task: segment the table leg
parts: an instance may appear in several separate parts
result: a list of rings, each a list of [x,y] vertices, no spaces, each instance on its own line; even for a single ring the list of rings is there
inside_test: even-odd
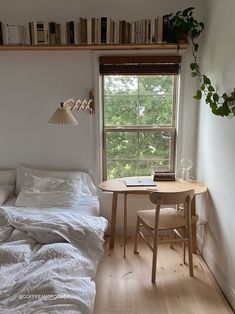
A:
[[[124,193],[124,259],[126,256],[126,250],[127,234],[127,193]]]
[[[112,203],[112,207],[111,222],[110,239],[109,248],[112,249],[114,248],[115,235],[116,223],[117,205],[118,194],[117,192],[113,192]]]
[[[197,249],[196,232],[196,223],[192,224],[192,249],[193,253],[197,254]],[[196,215],[196,214],[195,197],[195,195],[193,199],[192,198],[191,208],[191,212],[192,216]]]

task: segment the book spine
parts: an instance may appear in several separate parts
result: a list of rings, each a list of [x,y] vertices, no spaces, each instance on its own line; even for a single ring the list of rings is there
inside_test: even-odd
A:
[[[7,31],[6,24],[4,23],[2,23],[2,29],[3,43],[4,45],[8,45],[9,44],[8,40]]]
[[[116,25],[115,21],[112,20],[112,43],[115,44],[115,33]]]
[[[98,44],[101,44],[101,20],[102,19],[98,18],[98,24],[97,22],[98,32]]]
[[[163,28],[162,33],[163,31],[162,40],[162,41],[166,43],[167,41],[168,43],[168,29],[169,19],[169,15],[164,15],[163,18]]]
[[[87,44],[91,44],[93,43],[92,40],[92,34],[93,36],[92,31],[92,19],[87,19]]]
[[[77,24],[77,28],[78,40],[78,44],[81,44],[82,42],[82,18],[80,17]]]
[[[27,44],[28,40],[27,42],[27,34],[26,27],[25,27],[21,25],[19,26],[20,32],[20,43],[23,45]]]
[[[76,20],[74,23],[74,44],[78,44],[78,23]]]
[[[61,32],[61,43],[62,45],[66,45],[68,43],[67,36],[67,25],[65,24],[61,24],[61,28],[60,26]]]
[[[147,44],[150,44],[152,42],[151,37],[151,19],[148,19],[147,22]]]
[[[126,22],[124,19],[122,22],[122,32],[121,36],[122,40],[122,44],[125,44],[125,38],[126,26]]]
[[[95,18],[95,42],[93,43],[98,44],[99,42],[99,19],[97,18]]]
[[[107,17],[101,17],[101,43],[106,43],[107,41]]]
[[[33,22],[29,22],[29,40],[31,45],[32,45],[36,44],[34,42],[34,27]]]
[[[135,43],[135,22],[132,22],[130,28],[130,43],[133,44]]]
[[[97,19],[93,18],[91,20],[91,42],[92,44],[96,44],[96,20]]]
[[[157,16],[154,20],[154,43],[156,44],[158,41],[158,20]]]
[[[42,22],[38,22],[36,23],[37,37],[37,44],[42,45],[46,44],[45,43],[45,34],[44,23]]]
[[[82,18],[81,21],[81,43],[86,44],[87,42],[87,20],[86,18]]]
[[[151,43],[155,43],[155,19],[153,19],[155,18],[151,19]]]
[[[66,23],[67,36],[67,40],[68,44],[73,44],[75,43],[74,32],[74,21],[70,21]]]
[[[163,39],[163,16],[159,16],[158,19],[158,43],[162,43]]]
[[[49,35],[49,44],[51,45],[55,45],[56,43],[56,23],[54,22],[50,22],[48,23]]]
[[[4,23],[0,22],[0,45],[3,45],[3,24]]]
[[[49,43],[49,33],[48,26],[48,22],[45,22],[43,23],[44,27],[44,44],[48,45]]]
[[[56,23],[55,36],[55,43],[58,45],[62,44],[61,43],[61,25],[58,23]]]
[[[123,43],[122,40],[122,31],[123,21],[119,21],[119,29],[118,38],[118,42],[116,43],[121,44]]]

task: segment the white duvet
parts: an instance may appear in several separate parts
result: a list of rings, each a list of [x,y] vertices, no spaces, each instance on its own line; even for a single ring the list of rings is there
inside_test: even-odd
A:
[[[95,296],[95,284],[93,280],[96,272],[97,263],[103,252],[103,236],[107,226],[106,218],[93,216],[86,214],[85,200],[81,210],[53,208],[42,209],[28,208],[4,207],[0,209],[0,313],[8,314],[13,313],[27,314],[36,313],[92,313]]]

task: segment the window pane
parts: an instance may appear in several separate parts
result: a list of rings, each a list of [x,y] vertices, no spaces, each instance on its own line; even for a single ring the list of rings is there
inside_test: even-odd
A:
[[[104,126],[131,126],[144,125],[149,126],[153,125],[164,126],[174,126],[174,101],[173,96],[174,76],[161,75],[157,76],[104,76]]]
[[[108,132],[107,135],[106,144],[107,150],[106,148],[107,154],[107,160],[124,159],[129,159],[131,160],[136,158],[137,157],[136,146],[137,141],[138,143],[138,138],[137,133],[131,132]]]
[[[148,94],[153,95],[169,95],[173,93],[173,88],[174,76],[170,75],[153,75],[149,76],[139,76],[139,81],[138,79],[139,85],[139,93],[144,95]]]
[[[118,132],[107,132],[106,140],[107,154],[107,178],[112,178],[125,176],[146,175],[151,175],[152,170],[162,166],[170,170],[171,166],[171,161],[170,163],[173,141],[172,136],[170,131],[166,131],[162,132],[158,131],[147,131],[133,132],[122,131]]]
[[[113,95],[111,96],[105,96],[104,99],[105,106],[104,107],[104,113],[105,125],[108,126],[116,126],[123,125],[121,126],[132,125],[137,125],[137,96],[127,96],[119,95],[121,96]]]
[[[121,76],[116,75],[112,76],[105,76],[104,79],[104,95],[115,95],[119,94],[130,95],[136,95],[138,90],[138,80],[137,76]]]
[[[173,96],[171,95],[167,95],[165,96],[140,96],[139,99],[139,107],[138,105],[139,113],[139,124],[142,125],[148,125],[169,126],[173,126]]]

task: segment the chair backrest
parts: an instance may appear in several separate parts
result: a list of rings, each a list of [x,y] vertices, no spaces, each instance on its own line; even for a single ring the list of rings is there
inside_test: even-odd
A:
[[[150,193],[150,198],[151,202],[159,206],[164,205],[180,204],[184,204],[185,203],[190,204],[194,196],[194,190],[186,190],[188,191],[178,192],[158,192],[158,191]]]

